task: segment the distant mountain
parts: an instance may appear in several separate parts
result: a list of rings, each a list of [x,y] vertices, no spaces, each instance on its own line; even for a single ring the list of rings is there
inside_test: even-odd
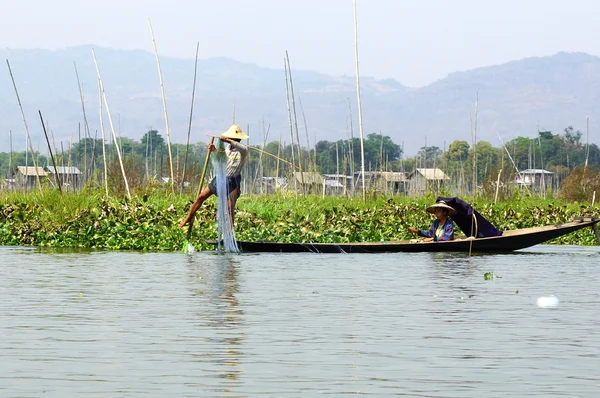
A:
[[[593,127],[600,104],[600,58],[581,53],[559,53],[550,57],[529,58],[500,65],[456,73],[422,88],[410,89],[392,79],[379,80],[361,75],[361,86],[364,132],[388,134],[395,143],[404,144],[406,154],[411,155],[425,144],[442,148],[458,138],[471,143],[470,117],[475,124],[475,103],[478,96],[477,138],[499,146],[498,132],[506,141],[517,136],[534,136],[538,128],[558,132],[569,125],[584,130],[586,116],[590,116]],[[34,147],[45,153],[45,141],[38,113],[40,109],[57,146],[66,145],[84,135],[83,115],[75,71],[75,64],[83,88],[87,118],[91,133],[100,135],[97,77],[91,48],[95,49],[116,133],[137,140],[151,127],[165,135],[165,122],[155,54],[142,51],[128,51],[89,46],[79,46],[56,51],[42,50],[0,49],[0,56],[9,60],[29,127]],[[218,134],[231,124],[235,106],[235,120],[251,133],[250,144],[263,144],[263,124],[270,126],[267,141],[277,140],[290,141],[284,69],[270,69],[225,58],[199,60],[191,142],[207,142],[206,134]],[[358,136],[355,76],[330,76],[311,71],[295,70],[292,59],[293,84],[296,96],[296,110],[302,146],[314,145],[315,139],[333,141],[350,137],[350,111],[354,137]],[[184,143],[187,137],[195,60],[160,57],[172,142]],[[12,130],[13,150],[25,149],[25,130],[8,70],[0,76],[0,147],[0,151],[9,151],[8,131]],[[109,134],[110,124],[105,118],[105,126]]]

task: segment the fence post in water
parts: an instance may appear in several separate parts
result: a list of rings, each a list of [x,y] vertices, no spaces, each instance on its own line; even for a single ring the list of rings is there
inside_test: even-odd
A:
[[[47,143],[49,152],[50,154],[54,169],[55,173],[55,176],[58,188],[60,193],[62,194],[62,190],[61,183],[58,173],[56,164],[54,156],[51,147],[45,126],[42,115],[40,110],[38,110],[38,111],[43,129]]]

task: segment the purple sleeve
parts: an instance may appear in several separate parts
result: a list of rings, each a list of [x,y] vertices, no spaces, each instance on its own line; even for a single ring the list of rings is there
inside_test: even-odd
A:
[[[430,226],[428,230],[422,230],[418,231],[418,235],[421,236],[425,237],[430,238],[435,236],[435,231],[437,227],[435,220]]]

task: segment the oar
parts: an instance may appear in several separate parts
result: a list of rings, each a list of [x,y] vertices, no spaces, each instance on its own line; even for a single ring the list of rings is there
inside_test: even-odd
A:
[[[190,219],[186,236],[182,249],[183,253],[188,253],[195,250],[189,242],[191,236],[195,215]],[[196,198],[199,196],[202,191],[202,188],[211,153],[210,148],[213,144],[215,137],[211,137],[210,143],[209,144],[209,148],[201,175],[200,181]]]

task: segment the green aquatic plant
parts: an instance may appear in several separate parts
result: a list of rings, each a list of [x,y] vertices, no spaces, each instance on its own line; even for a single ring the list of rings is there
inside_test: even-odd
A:
[[[41,194],[36,192],[27,194],[0,194],[0,244],[123,250],[180,250],[185,240],[185,230],[177,227],[192,203],[191,197],[161,193],[144,193],[141,197],[105,199],[102,193],[85,192],[60,194],[51,192]],[[359,198],[308,196],[297,197],[288,194],[263,196],[242,195],[237,204],[235,232],[237,239],[255,241],[346,243],[360,241],[392,241],[412,238],[407,229],[412,226],[426,228],[433,218],[424,210],[435,198],[372,198],[364,202]],[[494,204],[477,199],[473,204],[481,214],[502,230],[562,223],[581,215],[600,217],[599,208],[555,201],[521,200],[516,202]],[[206,241],[216,239],[216,202],[210,198],[198,211],[189,242],[198,250],[214,249]],[[549,243],[587,245],[598,244],[590,228],[557,238]]]
[[[484,274],[484,280],[490,280],[498,278],[502,278],[500,276],[496,275],[492,272],[487,272],[485,273]]]

